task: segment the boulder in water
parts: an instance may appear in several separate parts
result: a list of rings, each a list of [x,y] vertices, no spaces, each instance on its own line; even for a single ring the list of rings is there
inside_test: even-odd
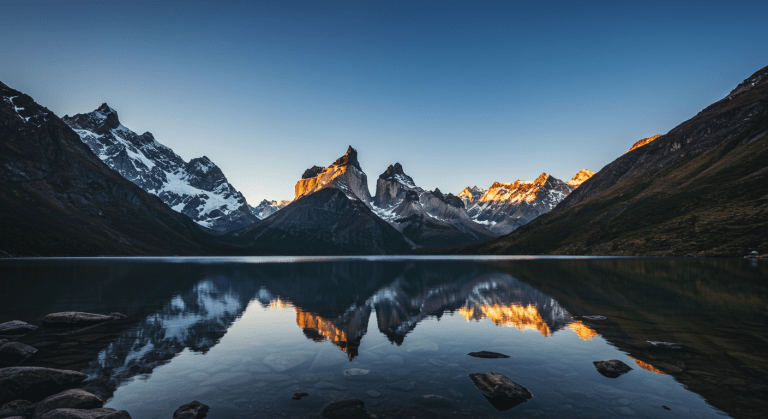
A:
[[[22,321],[17,320],[13,320],[8,322],[0,323],[0,335],[17,335],[24,334],[33,330],[37,329],[37,327],[29,324]]]
[[[36,401],[75,386],[87,378],[86,374],[74,371],[37,367],[10,367],[0,369],[0,403],[6,403],[10,401],[22,399]]]
[[[54,395],[50,396],[39,403],[34,413],[34,419],[42,416],[51,411],[62,408],[81,409],[90,409],[101,408],[104,403],[100,398],[90,393],[80,389],[70,389]]]
[[[497,410],[507,410],[520,404],[526,401],[532,397],[531,393],[523,386],[512,381],[502,374],[495,372],[490,372],[486,373],[478,373],[468,374],[473,383]]]
[[[175,411],[173,415],[173,419],[202,419],[206,417],[210,409],[210,407],[198,401],[194,401],[181,406]]]
[[[611,378],[616,378],[632,370],[628,365],[619,360],[611,360],[607,361],[597,361],[593,362],[598,372],[604,376]]]

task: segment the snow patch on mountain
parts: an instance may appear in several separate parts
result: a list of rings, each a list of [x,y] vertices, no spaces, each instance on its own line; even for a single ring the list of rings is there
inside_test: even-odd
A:
[[[258,220],[251,212],[243,195],[231,185],[218,167],[206,157],[198,158],[186,162],[169,148],[156,141],[151,133],[137,134],[120,123],[116,110],[104,104],[91,113],[63,117],[64,121],[70,126],[101,160],[124,177],[148,192],[157,196],[175,211],[186,214],[200,225],[223,232],[234,230],[250,225]]]

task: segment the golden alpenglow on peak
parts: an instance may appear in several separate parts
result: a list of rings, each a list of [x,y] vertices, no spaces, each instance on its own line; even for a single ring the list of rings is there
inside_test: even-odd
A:
[[[505,305],[497,304],[482,304],[477,311],[475,307],[462,307],[456,311],[469,321],[473,319],[478,321],[487,318],[491,319],[497,326],[508,327],[514,327],[520,330],[537,330],[544,336],[550,336],[551,332],[549,327],[540,314],[536,306],[530,304],[525,306],[514,304]]]
[[[648,144],[652,142],[658,138],[662,136],[663,135],[655,135],[655,136],[644,138],[636,142],[625,154],[630,152],[638,148]]]
[[[577,173],[573,178],[566,183],[571,186],[575,188],[582,184],[585,181],[592,177],[596,173],[586,169],[583,169]]]
[[[599,335],[597,332],[585,325],[580,321],[574,321],[567,326],[568,328],[576,333],[578,337],[585,341],[590,340]]]

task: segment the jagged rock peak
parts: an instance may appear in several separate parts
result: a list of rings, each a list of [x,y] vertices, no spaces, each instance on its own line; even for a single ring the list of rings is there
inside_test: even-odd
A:
[[[582,184],[585,181],[592,177],[596,173],[586,169],[583,169],[577,173],[570,181],[566,182],[569,185],[575,188]]]
[[[306,179],[314,177],[323,172],[326,168],[318,166],[313,166],[305,171],[302,176],[302,179]]]
[[[357,158],[357,151],[350,145],[345,155],[336,160],[333,164],[333,166],[353,166],[362,171]]]
[[[101,119],[105,120],[106,124],[109,129],[114,129],[119,127],[120,123],[117,111],[112,108],[111,109],[106,102],[101,105],[94,111],[94,115]]]
[[[391,178],[398,174],[400,175],[404,175],[403,169],[401,164],[399,163],[395,163],[394,165],[390,165],[379,177],[379,178],[384,179]]]
[[[655,135],[655,136],[644,138],[636,142],[625,154],[630,152],[636,149],[652,142],[662,136],[663,135]]]
[[[550,175],[546,173],[542,173],[535,181],[534,179],[534,184],[542,186],[543,185],[548,181],[551,176]]]

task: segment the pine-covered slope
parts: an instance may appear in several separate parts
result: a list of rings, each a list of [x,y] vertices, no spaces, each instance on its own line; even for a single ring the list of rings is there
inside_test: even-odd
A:
[[[20,256],[54,256],[220,254],[229,249],[186,216],[173,211],[156,197],[147,193],[105,165],[64,121],[26,95],[0,83],[0,254]]]
[[[228,181],[218,166],[204,156],[186,162],[169,148],[157,142],[150,132],[138,135],[121,124],[116,111],[105,103],[93,112],[62,118],[81,138],[102,161],[129,180],[148,192],[158,196],[173,210],[185,214],[201,225],[218,231],[225,232],[241,228],[256,222],[258,218],[252,214],[245,198]]]
[[[756,250],[761,254],[768,252],[768,66],[757,72],[736,87],[730,94],[664,135],[619,157],[577,188],[554,210],[508,235],[466,251],[501,254],[563,254],[721,256],[742,256]]]

